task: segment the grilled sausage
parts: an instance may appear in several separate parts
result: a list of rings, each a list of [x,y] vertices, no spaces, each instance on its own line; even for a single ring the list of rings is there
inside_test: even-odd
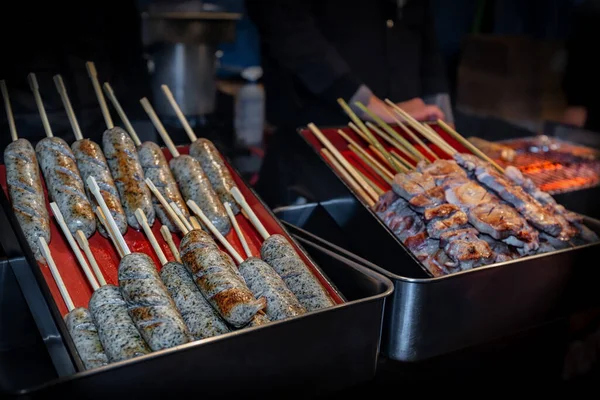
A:
[[[65,219],[70,232],[74,234],[80,229],[88,239],[96,231],[96,218],[85,192],[85,186],[80,175],[73,153],[66,142],[62,139],[57,137],[49,137],[41,140],[36,147],[37,156],[51,197],[57,205]]]
[[[261,248],[261,257],[265,261],[279,274],[288,287],[295,295],[306,310],[311,311],[328,307],[333,306],[334,302],[315,276],[311,272],[284,236],[276,234],[266,239]]]
[[[128,311],[137,328],[152,350],[156,351],[187,343],[194,340],[162,281],[151,258],[144,253],[131,253],[122,259],[119,266],[118,277],[122,295],[126,302]]]
[[[212,185],[214,190],[219,197],[222,203],[229,202],[231,206],[233,213],[236,214],[240,211],[236,201],[230,193],[231,189],[236,186],[235,182],[223,160],[219,152],[211,141],[201,138],[192,143],[189,151],[191,156],[199,161],[202,168],[205,172]]]
[[[280,276],[265,262],[258,258],[252,257],[247,259],[239,265],[239,270],[247,285],[256,297],[264,296],[267,300],[266,313],[269,319],[273,321],[280,320],[304,314],[306,310],[295,296],[286,285]]]
[[[181,189],[183,195],[186,200],[194,200],[206,216],[224,236],[231,230],[231,225],[225,209],[219,198],[213,189],[210,182],[197,160],[187,155],[182,155],[171,160],[170,165],[172,171]]]
[[[108,364],[108,359],[106,354],[100,341],[98,331],[87,308],[80,307],[74,309],[65,316],[65,322],[76,349],[83,363],[86,370],[103,366]]]
[[[249,323],[256,314],[266,306],[266,301],[263,297],[257,300],[243,281],[234,271],[236,265],[231,265],[231,259],[223,252],[217,248],[199,245],[189,240],[202,234],[209,235],[197,229],[193,235],[188,234],[182,240],[180,247],[180,253],[184,264],[191,274],[202,294],[227,322],[237,328],[241,327]]]
[[[117,190],[105,157],[99,145],[88,139],[83,139],[74,142],[71,147],[77,163],[83,182],[87,182],[88,177],[93,176],[99,186],[102,196],[106,203],[122,235],[126,233],[127,227],[127,222],[124,210],[123,210]],[[96,204],[96,199],[91,193],[86,185],[86,191],[91,204]],[[101,223],[96,225],[103,236],[107,237],[107,233]]]
[[[189,214],[187,206],[181,194],[161,148],[155,142],[144,142],[138,149],[138,155],[145,177],[150,179],[168,202],[175,202],[187,219],[189,219]],[[154,206],[155,212],[163,225],[166,225],[171,232],[179,232],[177,225],[173,223],[162,205],[154,195],[152,199]]]
[[[39,236],[44,237],[48,244],[51,236],[49,216],[45,203],[45,199],[35,152],[30,142],[25,139],[18,139],[7,146],[4,152],[4,160],[6,168],[6,178],[13,211],[28,243],[33,252],[36,259],[45,263],[45,259],[39,248]]]
[[[128,224],[135,229],[139,230],[141,228],[135,216],[135,212],[139,207],[144,212],[150,226],[154,224],[155,214],[154,209],[152,205],[151,194],[144,181],[144,175],[134,143],[126,132],[118,127],[106,130],[103,134],[103,150],[120,196],[121,202],[126,215]]]
[[[160,275],[164,283],[168,290],[192,335],[197,339],[201,339],[215,336],[229,332],[229,328],[212,306],[208,303],[199,290],[185,266],[176,262],[169,262],[162,267]]]
[[[147,354],[151,352],[149,347],[141,336],[127,310],[126,304],[120,292],[119,288],[113,285],[105,285],[96,290],[89,301],[89,309],[98,330],[99,337],[110,362],[115,362],[129,359]]]

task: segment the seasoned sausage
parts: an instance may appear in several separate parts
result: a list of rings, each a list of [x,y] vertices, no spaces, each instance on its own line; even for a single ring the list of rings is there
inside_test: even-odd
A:
[[[87,182],[88,177],[92,176],[96,181],[100,189],[101,194],[115,221],[121,234],[125,234],[127,227],[127,220],[113,179],[105,157],[99,145],[88,139],[83,139],[74,142],[71,147],[76,159],[77,163],[83,182]],[[91,193],[86,185],[86,190],[89,199],[92,204],[97,204],[95,198]],[[99,230],[103,236],[107,237],[107,234],[102,224],[97,224]]]
[[[261,257],[265,261],[279,274],[288,287],[296,296],[302,305],[309,311],[320,309],[332,306],[335,304],[325,289],[304,263],[291,245],[284,236],[276,234],[266,239],[261,248]]]
[[[144,181],[144,174],[140,164],[137,151],[134,143],[126,132],[118,127],[106,130],[103,134],[103,149],[111,172],[118,190],[123,208],[126,214],[128,224],[135,229],[139,230],[141,228],[135,216],[135,212],[139,207],[144,212],[150,226],[154,224],[155,214],[149,189]]]
[[[185,324],[157,271],[153,261],[148,255],[141,253],[131,253],[122,259],[119,266],[118,277],[122,295],[126,302],[129,314],[143,337],[153,351],[165,349],[190,342],[194,339]]]
[[[76,349],[83,363],[86,370],[103,366],[108,364],[108,359],[106,354],[100,341],[98,331],[87,308],[80,307],[72,310],[65,317],[65,322]]]
[[[187,206],[181,194],[161,148],[155,142],[144,142],[138,149],[138,154],[145,178],[149,178],[168,202],[175,202],[182,212],[187,220],[190,217]],[[152,199],[155,211],[162,224],[167,226],[171,232],[179,232],[177,225],[173,223],[162,205],[154,195]]]
[[[267,299],[266,314],[272,321],[280,320],[304,314],[306,310],[277,273],[265,262],[258,258],[252,257],[247,259],[239,265],[239,270],[247,285],[256,297],[264,296]]]
[[[181,257],[185,266],[191,273],[196,284],[204,296],[227,322],[237,328],[241,327],[249,323],[257,312],[265,308],[266,302],[265,298],[256,299],[243,280],[234,271],[236,265],[231,265],[231,259],[222,251],[211,246],[202,247],[190,241],[187,234],[182,240],[180,247]],[[208,234],[196,229],[193,234],[198,237],[200,233]]]
[[[4,152],[4,160],[6,168],[6,178],[13,211],[27,241],[33,252],[36,259],[45,263],[45,259],[39,248],[39,236],[43,237],[49,243],[51,237],[49,215],[46,207],[44,193],[39,173],[37,159],[33,147],[27,139],[18,139],[7,146]]]
[[[170,161],[170,166],[177,181],[186,200],[194,200],[206,216],[224,236],[231,230],[231,225],[225,209],[219,198],[213,189],[210,182],[197,160],[187,155],[182,155],[175,158]]]
[[[231,189],[236,186],[235,182],[229,170],[225,164],[219,152],[211,141],[201,138],[193,142],[189,151],[191,156],[198,160],[202,168],[205,172],[212,185],[214,190],[219,197],[222,203],[229,202],[231,206],[233,213],[236,214],[240,211],[236,201],[230,193]]]
[[[96,290],[89,301],[89,309],[98,330],[99,337],[110,362],[115,362],[129,359],[151,353],[150,349],[138,331],[134,323],[127,310],[126,304],[120,292],[119,288],[113,285],[105,285]]]
[[[49,137],[41,140],[36,147],[37,156],[51,197],[57,205],[66,221],[69,230],[73,235],[80,229],[88,239],[96,231],[96,218],[85,192],[85,187],[76,163],[74,155],[67,143],[63,139],[56,137]]]
[[[208,303],[199,290],[185,266],[176,262],[169,262],[162,267],[160,275],[192,335],[197,339],[201,339],[215,336],[229,332],[229,328],[213,307]]]

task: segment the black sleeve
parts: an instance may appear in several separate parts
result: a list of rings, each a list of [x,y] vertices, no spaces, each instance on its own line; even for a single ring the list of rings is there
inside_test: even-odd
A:
[[[313,94],[322,98],[327,101],[333,101],[340,97],[347,100],[357,91],[361,84],[360,80],[352,74],[347,64],[332,45],[325,38],[319,30],[311,11],[312,2],[305,0],[247,0],[246,4],[249,16],[256,26],[261,37],[262,51],[284,68],[291,72],[306,89]]]
[[[434,24],[434,18],[431,10],[430,1],[423,0],[421,3],[424,8],[423,14],[423,20],[421,21],[422,33],[422,44],[423,46],[421,54],[421,79],[423,94],[425,96],[441,93],[448,93],[448,87],[446,74],[442,57],[438,47]]]

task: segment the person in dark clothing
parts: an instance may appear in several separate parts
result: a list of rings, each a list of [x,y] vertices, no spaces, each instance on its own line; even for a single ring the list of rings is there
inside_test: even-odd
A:
[[[248,15],[256,25],[260,36],[266,98],[266,120],[276,127],[276,132],[266,144],[266,155],[256,188],[269,205],[284,205],[294,200],[289,191],[303,172],[303,160],[294,159],[293,138],[295,129],[312,121],[319,126],[344,126],[349,120],[335,100],[342,98],[352,106],[358,100],[384,120],[392,122],[383,99],[389,98],[418,120],[445,119],[452,124],[452,117],[443,63],[436,44],[432,14],[428,0],[376,0],[367,2],[355,0],[246,0]],[[370,118],[354,108],[362,119]]]
[[[600,37],[600,0],[584,0],[576,9],[571,24],[572,28],[566,46],[568,55],[564,83],[564,88],[568,106],[564,116],[563,122],[590,130],[600,132],[600,83],[597,75],[600,70],[600,59],[590,49],[590,42]]]
[[[0,32],[4,57],[0,67],[0,78],[6,81],[15,116],[18,133],[35,143],[45,136],[36,105],[26,77],[31,71],[36,74],[42,96],[54,134],[63,138],[70,144],[74,138],[60,98],[52,78],[58,73],[62,76],[84,136],[100,142],[102,133],[106,129],[94,91],[86,70],[85,61],[94,61],[101,82],[109,81],[131,120],[147,119],[138,99],[151,93],[148,73],[143,54],[141,34],[141,17],[135,1],[116,1],[112,0],[94,4],[83,2],[38,2],[34,5],[26,2],[13,2],[3,11]],[[3,147],[10,141],[5,115],[2,113],[4,133],[1,138]],[[114,123],[120,126],[120,121],[115,111],[111,110]]]

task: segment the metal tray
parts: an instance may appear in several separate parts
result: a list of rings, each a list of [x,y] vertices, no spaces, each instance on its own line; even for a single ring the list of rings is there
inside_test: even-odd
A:
[[[574,250],[557,252],[549,256],[538,256],[504,263],[438,278],[416,277],[421,268],[410,268],[404,248],[387,240],[386,246],[371,246],[361,243],[364,239],[371,243],[380,237],[385,238],[386,233],[378,219],[364,217],[351,223],[359,214],[360,207],[350,207],[347,200],[283,207],[274,211],[293,233],[318,243],[390,278],[394,282],[395,292],[386,303],[382,341],[382,353],[393,360],[415,362],[430,359],[511,335],[565,318],[575,312],[600,305],[600,296],[596,287],[600,272],[589,260],[599,255],[598,245],[588,245]],[[600,232],[600,222],[589,221],[590,226]],[[417,272],[411,276],[404,275],[402,271]]]
[[[242,395],[249,397],[281,394],[282,390],[299,395],[312,395],[338,389],[374,377],[378,355],[384,300],[393,290],[393,285],[388,279],[361,266],[325,250],[321,251],[309,243],[303,242],[320,264],[320,268],[303,248],[290,236],[268,208],[245,183],[238,182],[248,200],[255,202],[256,211],[270,231],[280,231],[289,237],[310,266],[340,300],[336,306],[265,326],[237,331],[88,371],[82,371],[81,364],[62,318],[63,313],[39,264],[35,262],[33,255],[24,238],[5,195],[0,190],[0,224],[6,228],[0,238],[10,265],[52,360],[56,375],[41,384],[16,388],[11,386],[0,387],[0,393],[7,396],[44,397],[61,393],[89,398],[104,398],[112,393],[136,393],[139,397],[148,395],[161,396],[187,394],[200,384],[202,395]],[[57,236],[52,241],[63,239]]]

